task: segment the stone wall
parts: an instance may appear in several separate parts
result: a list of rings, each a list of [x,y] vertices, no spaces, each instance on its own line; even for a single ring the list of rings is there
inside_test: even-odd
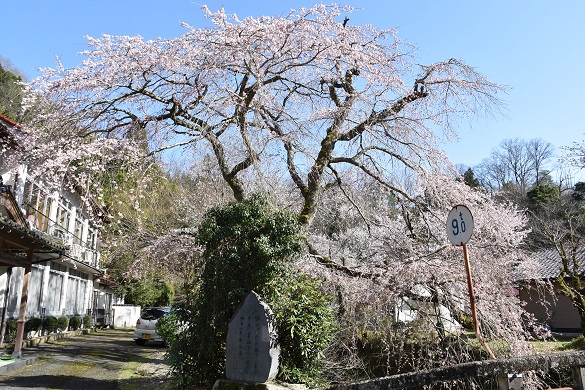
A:
[[[547,371],[551,369],[562,367],[571,368],[585,366],[585,352],[581,351],[544,355],[535,355],[505,359],[478,361],[441,368],[419,371],[420,372],[402,374],[351,384],[330,387],[329,389],[342,390],[376,390],[403,389],[443,382],[448,382],[462,379],[478,377],[495,377],[531,371]]]

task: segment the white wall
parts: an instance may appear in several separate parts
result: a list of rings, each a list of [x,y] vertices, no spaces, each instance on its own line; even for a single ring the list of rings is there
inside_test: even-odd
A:
[[[121,305],[114,305],[112,306],[114,313],[114,328],[124,328],[135,327],[136,322],[140,316],[141,306]]]

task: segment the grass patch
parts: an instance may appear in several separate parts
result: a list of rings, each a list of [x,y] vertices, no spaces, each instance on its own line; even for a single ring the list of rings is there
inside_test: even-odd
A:
[[[585,336],[557,336],[542,340],[537,340],[529,341],[529,344],[533,347],[536,354],[544,354],[573,351],[585,350]],[[470,346],[483,351],[483,348],[476,338],[474,332],[467,331],[459,337],[467,340]],[[497,349],[501,347],[497,341],[490,340],[486,342],[498,357]]]
[[[137,356],[134,360],[127,363],[121,371],[118,379],[129,379],[138,377],[142,376],[137,372],[139,366],[150,361],[151,360],[147,358],[142,356]],[[125,390],[127,389],[122,389]]]
[[[564,349],[567,350],[567,349],[576,350],[585,350],[585,336],[581,335],[581,336],[576,337],[571,340],[567,342]]]
[[[531,341],[530,343],[534,348],[535,352],[539,354],[553,353],[558,352],[571,350],[570,346],[571,342],[570,341],[556,340],[547,340],[545,341]]]
[[[167,377],[161,377],[160,374],[154,374],[147,370],[142,370],[141,365],[151,362],[152,358],[144,356],[135,356],[132,361],[128,362],[119,373],[118,378],[118,390],[140,390],[144,388],[146,384],[151,385],[156,382],[157,386],[157,390],[174,390],[178,387],[175,381]]]
[[[140,364],[143,364],[140,362],[130,362],[125,365],[124,369],[120,372],[118,380],[119,379],[123,380],[128,379],[135,378],[141,376],[136,373],[136,372]]]
[[[581,335],[576,337],[570,336],[560,336],[552,337],[546,340],[531,341],[530,343],[534,348],[536,352],[540,354],[573,351],[581,350],[585,350],[585,337]]]

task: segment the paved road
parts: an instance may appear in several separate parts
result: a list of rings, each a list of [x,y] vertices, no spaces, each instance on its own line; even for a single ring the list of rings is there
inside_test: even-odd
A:
[[[160,345],[148,343],[144,346],[137,346],[132,339],[132,330],[109,329],[38,346],[24,349],[23,356],[37,356],[37,361],[31,365],[20,368],[0,376],[0,389],[26,390],[57,389],[114,390],[153,389],[161,390],[173,388],[169,378],[165,376],[168,368],[163,359],[165,348]]]

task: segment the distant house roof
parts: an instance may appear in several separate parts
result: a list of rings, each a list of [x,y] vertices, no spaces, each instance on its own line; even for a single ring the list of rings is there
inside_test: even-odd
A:
[[[558,277],[561,273],[562,263],[561,257],[555,247],[535,252],[530,255],[530,261],[521,265],[516,271],[518,275],[517,279],[521,280],[534,279],[553,279]],[[585,246],[582,246],[577,249],[576,256],[577,263],[580,269],[585,273]]]
[[[17,122],[6,116],[0,113],[0,119],[8,123],[12,126],[19,126]]]
[[[14,148],[18,145],[14,139],[13,132],[17,129],[22,129],[22,126],[15,121],[8,117],[0,113],[0,143],[10,148]]]

